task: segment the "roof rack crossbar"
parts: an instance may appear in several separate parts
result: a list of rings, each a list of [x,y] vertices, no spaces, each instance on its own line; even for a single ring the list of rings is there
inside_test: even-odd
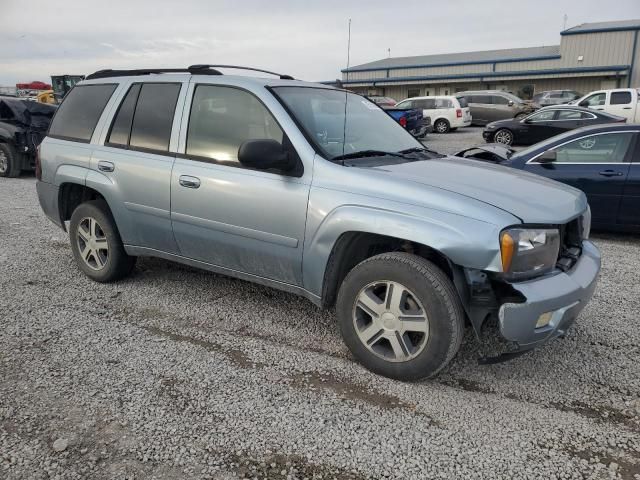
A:
[[[143,69],[121,70],[114,70],[110,69],[100,70],[86,76],[85,79],[88,80],[113,77],[145,75],[167,73],[188,73],[193,74],[195,73],[203,75],[222,75],[222,73],[214,69],[206,68],[197,69],[187,68],[157,68],[153,69]]]
[[[198,71],[202,70],[220,68],[224,68],[246,70],[269,74],[272,75],[277,76],[281,79],[288,80],[294,80],[293,76],[278,73],[271,71],[250,67],[241,66],[233,65],[224,65],[202,64],[198,64],[192,65],[189,68],[192,72],[196,70]]]

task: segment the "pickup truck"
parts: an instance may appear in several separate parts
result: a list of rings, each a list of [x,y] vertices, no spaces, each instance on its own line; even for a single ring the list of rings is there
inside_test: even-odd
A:
[[[615,89],[595,91],[591,92],[579,99],[572,102],[580,106],[603,111],[615,115],[621,116],[626,118],[628,123],[640,123],[639,93],[639,89],[633,88],[625,88],[621,89]]]
[[[23,99],[0,97],[0,177],[17,177],[21,171],[34,168],[37,147],[45,136],[52,118],[56,110],[55,106]]]
[[[394,106],[392,107],[388,107],[380,106],[404,128],[416,138],[424,138],[428,133],[432,131],[431,121],[430,117],[423,117],[422,109],[418,109]]]

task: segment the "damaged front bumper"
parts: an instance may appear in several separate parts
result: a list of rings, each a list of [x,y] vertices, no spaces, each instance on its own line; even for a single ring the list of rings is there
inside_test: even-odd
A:
[[[571,270],[523,282],[512,283],[511,287],[521,294],[526,300],[522,303],[505,303],[500,306],[498,314],[500,332],[505,339],[515,343],[518,347],[517,351],[526,351],[536,347],[554,338],[564,335],[591,298],[596,286],[601,264],[600,252],[594,244],[584,240],[581,255]]]

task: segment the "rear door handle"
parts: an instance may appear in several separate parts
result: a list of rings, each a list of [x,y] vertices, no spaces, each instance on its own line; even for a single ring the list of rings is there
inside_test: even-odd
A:
[[[98,161],[98,170],[104,172],[113,172],[115,168],[115,166],[112,162],[106,161],[101,161]]]
[[[199,178],[190,176],[189,176],[184,175],[179,177],[179,184],[184,187],[196,189],[199,188],[201,183]]]
[[[632,109],[632,107],[623,107],[623,109],[628,110]]]
[[[607,177],[620,176],[624,175],[623,174],[622,172],[611,170],[605,170],[599,172],[599,175]]]

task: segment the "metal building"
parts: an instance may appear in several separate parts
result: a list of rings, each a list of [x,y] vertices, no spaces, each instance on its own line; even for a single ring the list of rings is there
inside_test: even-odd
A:
[[[425,95],[445,95],[465,90],[482,89],[496,89],[509,91],[529,99],[534,93],[547,90],[564,89],[576,90],[583,93],[599,89],[625,87],[640,87],[640,48],[639,44],[640,19],[620,21],[582,24],[560,32],[560,45],[549,46],[408,57],[387,58],[342,70],[342,82],[345,87],[361,93],[386,95],[399,100],[409,97]]]

